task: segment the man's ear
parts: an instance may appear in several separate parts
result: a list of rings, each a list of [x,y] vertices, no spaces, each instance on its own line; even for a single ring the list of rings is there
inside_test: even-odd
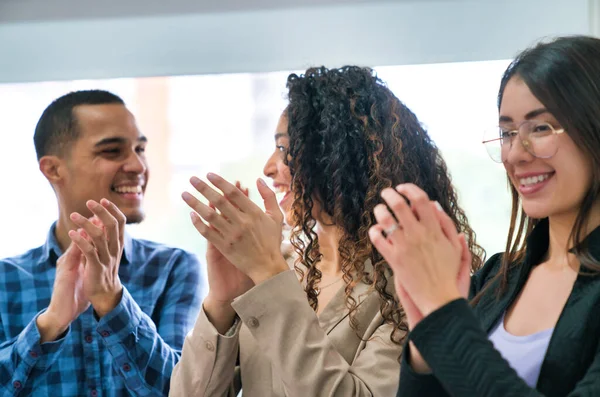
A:
[[[39,168],[42,173],[51,184],[54,185],[60,184],[64,180],[65,174],[64,176],[65,170],[64,161],[58,157],[53,155],[48,155],[42,157],[39,161]]]

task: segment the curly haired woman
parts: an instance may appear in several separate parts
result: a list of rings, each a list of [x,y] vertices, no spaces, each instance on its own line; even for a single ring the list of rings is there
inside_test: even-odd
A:
[[[482,253],[460,207],[443,159],[413,113],[376,77],[371,69],[348,66],[340,69],[312,68],[300,76],[293,74],[288,77],[289,104],[281,117],[275,136],[276,148],[265,167],[264,174],[273,180],[275,189],[288,193],[278,205],[274,194],[261,179],[256,183],[267,211],[253,204],[240,189],[216,175],[208,174],[207,179],[216,189],[198,178],[192,178],[191,183],[211,204],[205,205],[186,192],[182,197],[193,210],[192,220],[199,233],[210,242],[207,257],[210,291],[194,329],[186,339],[180,363],[173,372],[171,394],[178,396],[235,396],[243,386],[243,397],[285,396],[392,396],[398,387],[399,358],[407,327],[404,314],[395,296],[390,269],[369,240],[368,229],[375,224],[373,210],[382,200],[378,192],[407,181],[424,186],[432,200],[437,200],[450,216],[472,254],[471,269],[479,268]],[[293,226],[292,243],[299,257],[294,271],[289,269],[280,252],[281,229],[284,218],[279,206],[284,209],[287,223]]]

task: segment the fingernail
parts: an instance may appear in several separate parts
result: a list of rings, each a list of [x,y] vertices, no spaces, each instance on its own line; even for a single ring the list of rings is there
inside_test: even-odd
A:
[[[212,173],[208,172],[210,173],[207,173],[207,178],[210,180],[214,179],[216,176],[216,174]]]
[[[104,206],[109,206],[110,204],[110,203],[107,199],[103,198],[104,199],[101,199],[100,203]]]
[[[200,179],[198,177],[194,176],[190,178],[190,182],[194,185],[198,184],[200,181]]]
[[[258,180],[261,185],[266,187],[267,185],[265,181],[261,178],[258,179]]]
[[[443,208],[442,207],[438,201],[435,201],[435,205],[438,210],[442,212],[443,212]]]
[[[94,201],[92,200],[88,200],[86,204],[87,204],[88,208],[96,208],[98,204]]]
[[[185,190],[182,194],[182,198],[185,200],[188,200],[191,196],[191,194],[186,191]]]
[[[77,213],[72,213],[70,216],[72,220],[77,220],[81,219],[81,216]]]

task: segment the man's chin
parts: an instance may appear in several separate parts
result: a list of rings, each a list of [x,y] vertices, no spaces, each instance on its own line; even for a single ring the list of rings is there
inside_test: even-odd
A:
[[[139,211],[140,212],[134,212],[126,214],[126,224],[138,224],[142,222],[145,218],[145,214],[143,212]]]

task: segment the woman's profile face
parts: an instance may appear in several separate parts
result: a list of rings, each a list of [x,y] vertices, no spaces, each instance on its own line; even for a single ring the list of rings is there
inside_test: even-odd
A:
[[[273,180],[273,187],[278,194],[279,204],[284,214],[285,222],[289,225],[291,221],[291,208],[293,201],[293,194],[291,190],[292,179],[289,168],[285,163],[285,159],[289,146],[288,123],[287,118],[283,114],[278,121],[274,137],[275,139],[275,149],[266,163],[263,171],[265,176]]]

